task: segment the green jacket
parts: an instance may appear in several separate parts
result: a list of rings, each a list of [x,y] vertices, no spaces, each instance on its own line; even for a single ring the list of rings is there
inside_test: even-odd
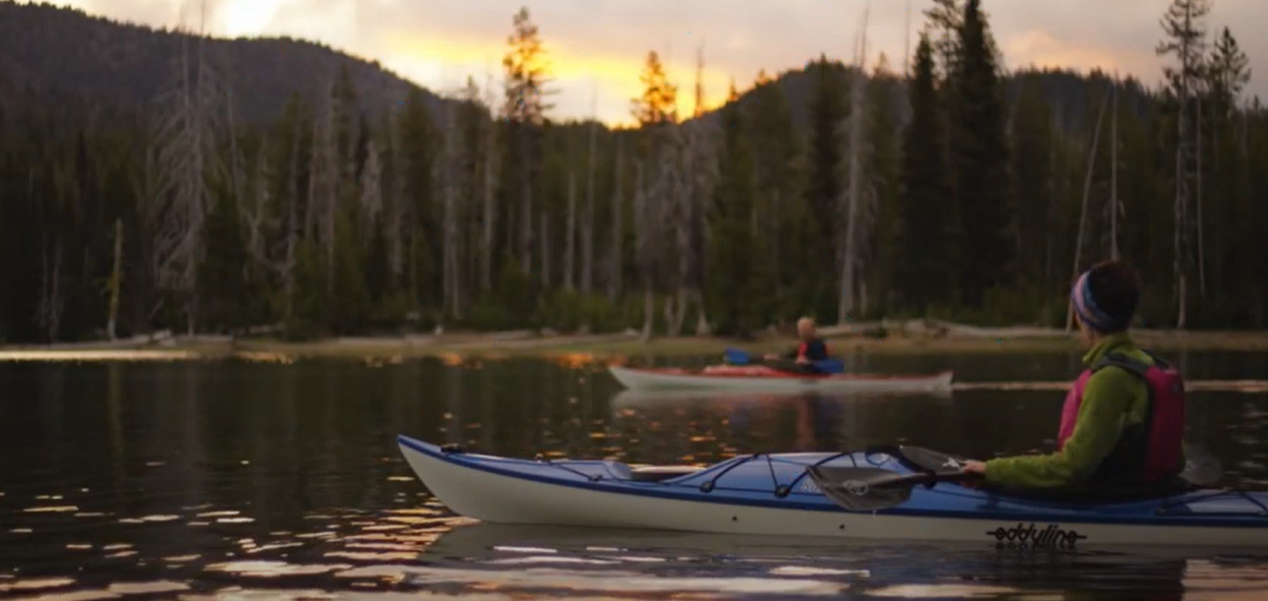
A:
[[[985,480],[989,484],[1010,488],[1058,488],[1078,485],[1092,475],[1100,463],[1115,447],[1125,426],[1144,422],[1148,401],[1148,388],[1142,379],[1120,368],[1104,368],[1096,372],[1087,382],[1074,429],[1062,450],[1049,454],[998,458],[986,462]],[[1090,367],[1110,351],[1153,364],[1152,358],[1138,348],[1126,332],[1103,337],[1082,359]]]

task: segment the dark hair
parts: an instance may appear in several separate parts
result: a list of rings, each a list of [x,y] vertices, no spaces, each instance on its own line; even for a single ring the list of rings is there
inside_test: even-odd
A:
[[[1138,305],[1141,291],[1141,283],[1137,272],[1122,261],[1110,260],[1098,263],[1089,270],[1087,286],[1099,309],[1113,319],[1120,327],[1103,333],[1109,334],[1125,330],[1129,327]]]

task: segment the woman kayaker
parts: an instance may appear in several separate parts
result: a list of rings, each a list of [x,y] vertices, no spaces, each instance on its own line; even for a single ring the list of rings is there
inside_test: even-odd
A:
[[[969,461],[962,470],[983,475],[985,485],[1009,489],[1106,488],[1134,488],[1172,483],[1183,467],[1184,385],[1176,371],[1156,357],[1140,349],[1127,333],[1139,301],[1140,281],[1133,269],[1119,261],[1106,261],[1098,264],[1080,276],[1071,290],[1071,300],[1085,346],[1090,348],[1082,359],[1088,367],[1074,383],[1063,408],[1058,436],[1058,449],[1051,454],[997,458],[985,462]]]

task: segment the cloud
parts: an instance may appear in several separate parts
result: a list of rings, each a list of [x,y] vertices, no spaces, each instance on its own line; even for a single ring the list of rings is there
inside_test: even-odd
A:
[[[597,81],[600,117],[611,122],[629,118],[629,100],[638,90],[638,74],[648,50],[657,50],[682,90],[690,97],[696,48],[704,46],[707,64],[705,81],[710,105],[722,100],[732,76],[744,89],[762,68],[771,73],[801,66],[821,54],[851,61],[867,7],[869,63],[884,51],[892,68],[901,69],[908,45],[923,25],[922,12],[932,0],[726,0],[207,0],[214,33],[281,35],[312,38],[359,56],[374,58],[430,89],[457,85],[470,75],[483,82],[485,71],[498,72],[513,14],[526,3],[546,43],[556,74],[556,117],[588,117],[592,93]],[[1083,71],[1097,67],[1157,84],[1165,60],[1153,51],[1162,33],[1158,22],[1171,0],[983,0],[1008,68],[1031,65],[1071,67]],[[1268,39],[1256,30],[1268,21],[1268,0],[1217,0],[1209,20],[1212,33],[1227,23],[1261,75],[1252,80],[1251,91],[1268,97]],[[61,0],[93,13],[154,25],[176,25],[182,0]]]

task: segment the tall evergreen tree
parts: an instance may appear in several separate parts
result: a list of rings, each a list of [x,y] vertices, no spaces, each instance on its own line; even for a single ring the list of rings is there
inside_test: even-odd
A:
[[[507,41],[509,48],[503,60],[505,72],[505,103],[502,111],[507,123],[507,165],[513,178],[508,191],[516,200],[518,219],[517,254],[522,269],[530,273],[534,264],[532,260],[533,242],[534,202],[540,186],[539,180],[543,162],[543,130],[545,115],[553,106],[546,100],[551,92],[547,88],[550,78],[545,48],[537,26],[533,21],[527,7],[522,7],[513,18],[513,32]]]
[[[1044,287],[1052,283],[1047,259],[1050,245],[1049,237],[1056,234],[1055,224],[1051,222],[1053,181],[1053,149],[1054,139],[1052,110],[1044,97],[1038,78],[1027,78],[1022,81],[1017,103],[1012,119],[1012,173],[1017,186],[1017,222],[1016,237],[1017,271],[1021,284],[1030,287]]]
[[[1005,133],[1005,119],[996,58],[989,42],[988,25],[980,10],[980,0],[967,0],[960,35],[958,66],[953,73],[954,115],[951,149],[955,188],[962,232],[963,263],[960,268],[962,301],[971,307],[979,306],[988,290],[1010,284],[1015,269],[1016,248],[1012,231],[1015,213],[1012,184],[1009,174],[1009,150]]]
[[[754,217],[760,240],[765,242],[767,253],[758,257],[759,261],[768,260],[772,284],[767,289],[773,298],[776,318],[790,319],[805,311],[806,295],[798,291],[805,287],[804,264],[821,258],[801,243],[801,234],[811,215],[804,192],[806,175],[804,147],[793,120],[793,112],[786,93],[780,85],[761,71],[750,93],[753,101],[745,109],[746,134],[750,137],[756,190]]]
[[[843,243],[844,221],[840,207],[846,181],[841,171],[844,159],[840,125],[848,116],[847,92],[848,86],[843,65],[821,57],[809,66],[813,83],[809,102],[810,122],[808,158],[809,172],[806,193],[808,223],[803,234],[809,256],[801,266],[801,277],[810,287],[810,295],[804,299],[804,310],[811,310],[822,317],[836,314],[838,294],[837,287],[840,262],[843,258],[838,250],[839,243]]]
[[[955,298],[958,284],[953,267],[958,255],[955,242],[957,229],[955,199],[949,182],[950,172],[938,92],[935,82],[933,48],[928,36],[922,32],[914,55],[913,76],[909,89],[912,118],[903,135],[902,190],[898,213],[899,226],[895,244],[898,256],[895,261],[894,285],[901,303],[921,311],[936,303],[949,303]]]
[[[710,311],[715,321],[715,329],[718,333],[747,335],[761,326],[760,299],[766,291],[759,287],[762,274],[756,269],[760,251],[755,245],[760,238],[755,231],[754,217],[756,196],[752,149],[744,128],[736,96],[732,87],[732,99],[722,110],[723,152],[721,162],[721,180],[715,191],[708,217],[711,224],[710,250],[707,254],[709,269],[708,288]]]
[[[872,75],[872,83],[868,88],[867,147],[870,151],[864,172],[870,175],[866,187],[865,219],[875,224],[873,228],[861,232],[860,240],[864,250],[860,260],[868,267],[864,275],[866,290],[860,296],[864,304],[859,311],[868,313],[876,300],[883,310],[890,305],[896,254],[896,239],[899,234],[898,214],[901,190],[902,148],[897,122],[898,80],[888,69],[885,55],[882,54]]]
[[[1204,213],[1206,237],[1210,242],[1206,254],[1212,289],[1221,291],[1219,300],[1207,312],[1211,317],[1226,318],[1228,313],[1238,313],[1237,305],[1243,304],[1242,284],[1229,276],[1239,271],[1245,252],[1227,242],[1236,239],[1237,221],[1251,213],[1248,164],[1245,149],[1246,132],[1241,100],[1242,93],[1251,76],[1249,60],[1227,26],[1216,39],[1204,70],[1206,95],[1203,101],[1203,115],[1208,127],[1202,150],[1209,156],[1206,170],[1211,176],[1203,178],[1204,197],[1209,200]]]
[[[418,307],[425,302],[432,307],[440,298],[435,294],[439,281],[439,259],[428,250],[441,235],[437,209],[433,165],[439,152],[436,130],[431,114],[424,102],[421,91],[414,90],[410,93],[401,111],[397,125],[400,145],[395,151],[395,160],[398,167],[399,189],[398,201],[401,205],[403,232],[388,232],[389,238],[399,235],[401,249],[403,281],[401,287],[407,291],[412,306]]]

